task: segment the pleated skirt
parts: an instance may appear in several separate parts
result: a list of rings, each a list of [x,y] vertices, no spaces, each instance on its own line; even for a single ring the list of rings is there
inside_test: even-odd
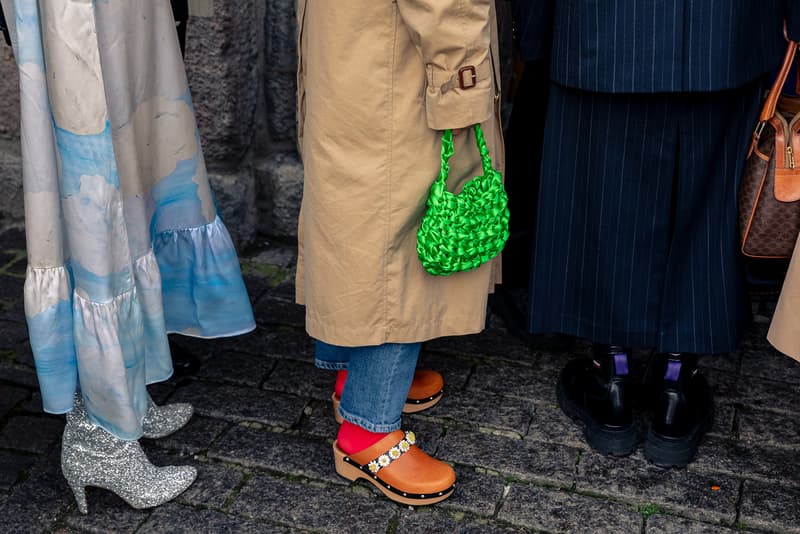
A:
[[[762,81],[733,90],[708,93],[644,94],[600,94],[551,84],[544,145],[531,285],[530,330],[536,333],[561,332],[603,343],[678,352],[721,353],[735,350],[741,327],[749,316],[737,222],[737,194],[744,161],[759,109]]]

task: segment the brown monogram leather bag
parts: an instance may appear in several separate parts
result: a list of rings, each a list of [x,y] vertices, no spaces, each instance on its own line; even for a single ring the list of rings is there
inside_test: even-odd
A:
[[[782,66],[763,106],[746,161],[739,193],[739,217],[742,247],[742,252],[747,256],[758,258],[791,258],[800,230],[800,98],[780,94],[786,80],[799,44],[790,40]],[[798,80],[798,93],[800,93],[800,74]]]

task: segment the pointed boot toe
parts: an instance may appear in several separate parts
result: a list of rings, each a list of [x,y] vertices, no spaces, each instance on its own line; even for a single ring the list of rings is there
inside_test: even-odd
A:
[[[176,403],[159,406],[148,396],[148,409],[142,423],[143,437],[150,439],[157,439],[165,437],[177,431],[186,425],[193,415],[194,411],[193,406],[187,403]]]

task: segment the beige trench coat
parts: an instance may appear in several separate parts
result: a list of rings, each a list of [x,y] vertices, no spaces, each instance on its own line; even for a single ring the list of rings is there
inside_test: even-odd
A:
[[[305,184],[299,224],[299,254],[296,285],[298,302],[306,305],[306,327],[312,337],[339,346],[361,346],[395,342],[416,342],[442,336],[479,332],[484,326],[487,294],[499,277],[498,259],[475,270],[446,277],[435,277],[424,272],[416,253],[416,232],[423,214],[428,191],[440,167],[441,130],[481,123],[496,167],[502,171],[504,158],[498,113],[499,83],[496,25],[493,0],[298,0],[298,139],[305,169]],[[457,136],[450,190],[457,191],[467,180],[480,173],[480,162],[472,131]]]
[[[798,239],[790,265],[770,328],[767,339],[780,351],[795,359],[800,361],[800,239]]]

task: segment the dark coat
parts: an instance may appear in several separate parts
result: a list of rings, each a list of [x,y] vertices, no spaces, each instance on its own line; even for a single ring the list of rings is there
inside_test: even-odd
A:
[[[520,45],[527,60],[551,52],[551,80],[563,85],[596,92],[639,93],[712,91],[739,87],[776,68],[780,62],[786,47],[783,35],[783,24],[786,19],[790,37],[800,40],[800,0],[517,0],[515,7]]]

